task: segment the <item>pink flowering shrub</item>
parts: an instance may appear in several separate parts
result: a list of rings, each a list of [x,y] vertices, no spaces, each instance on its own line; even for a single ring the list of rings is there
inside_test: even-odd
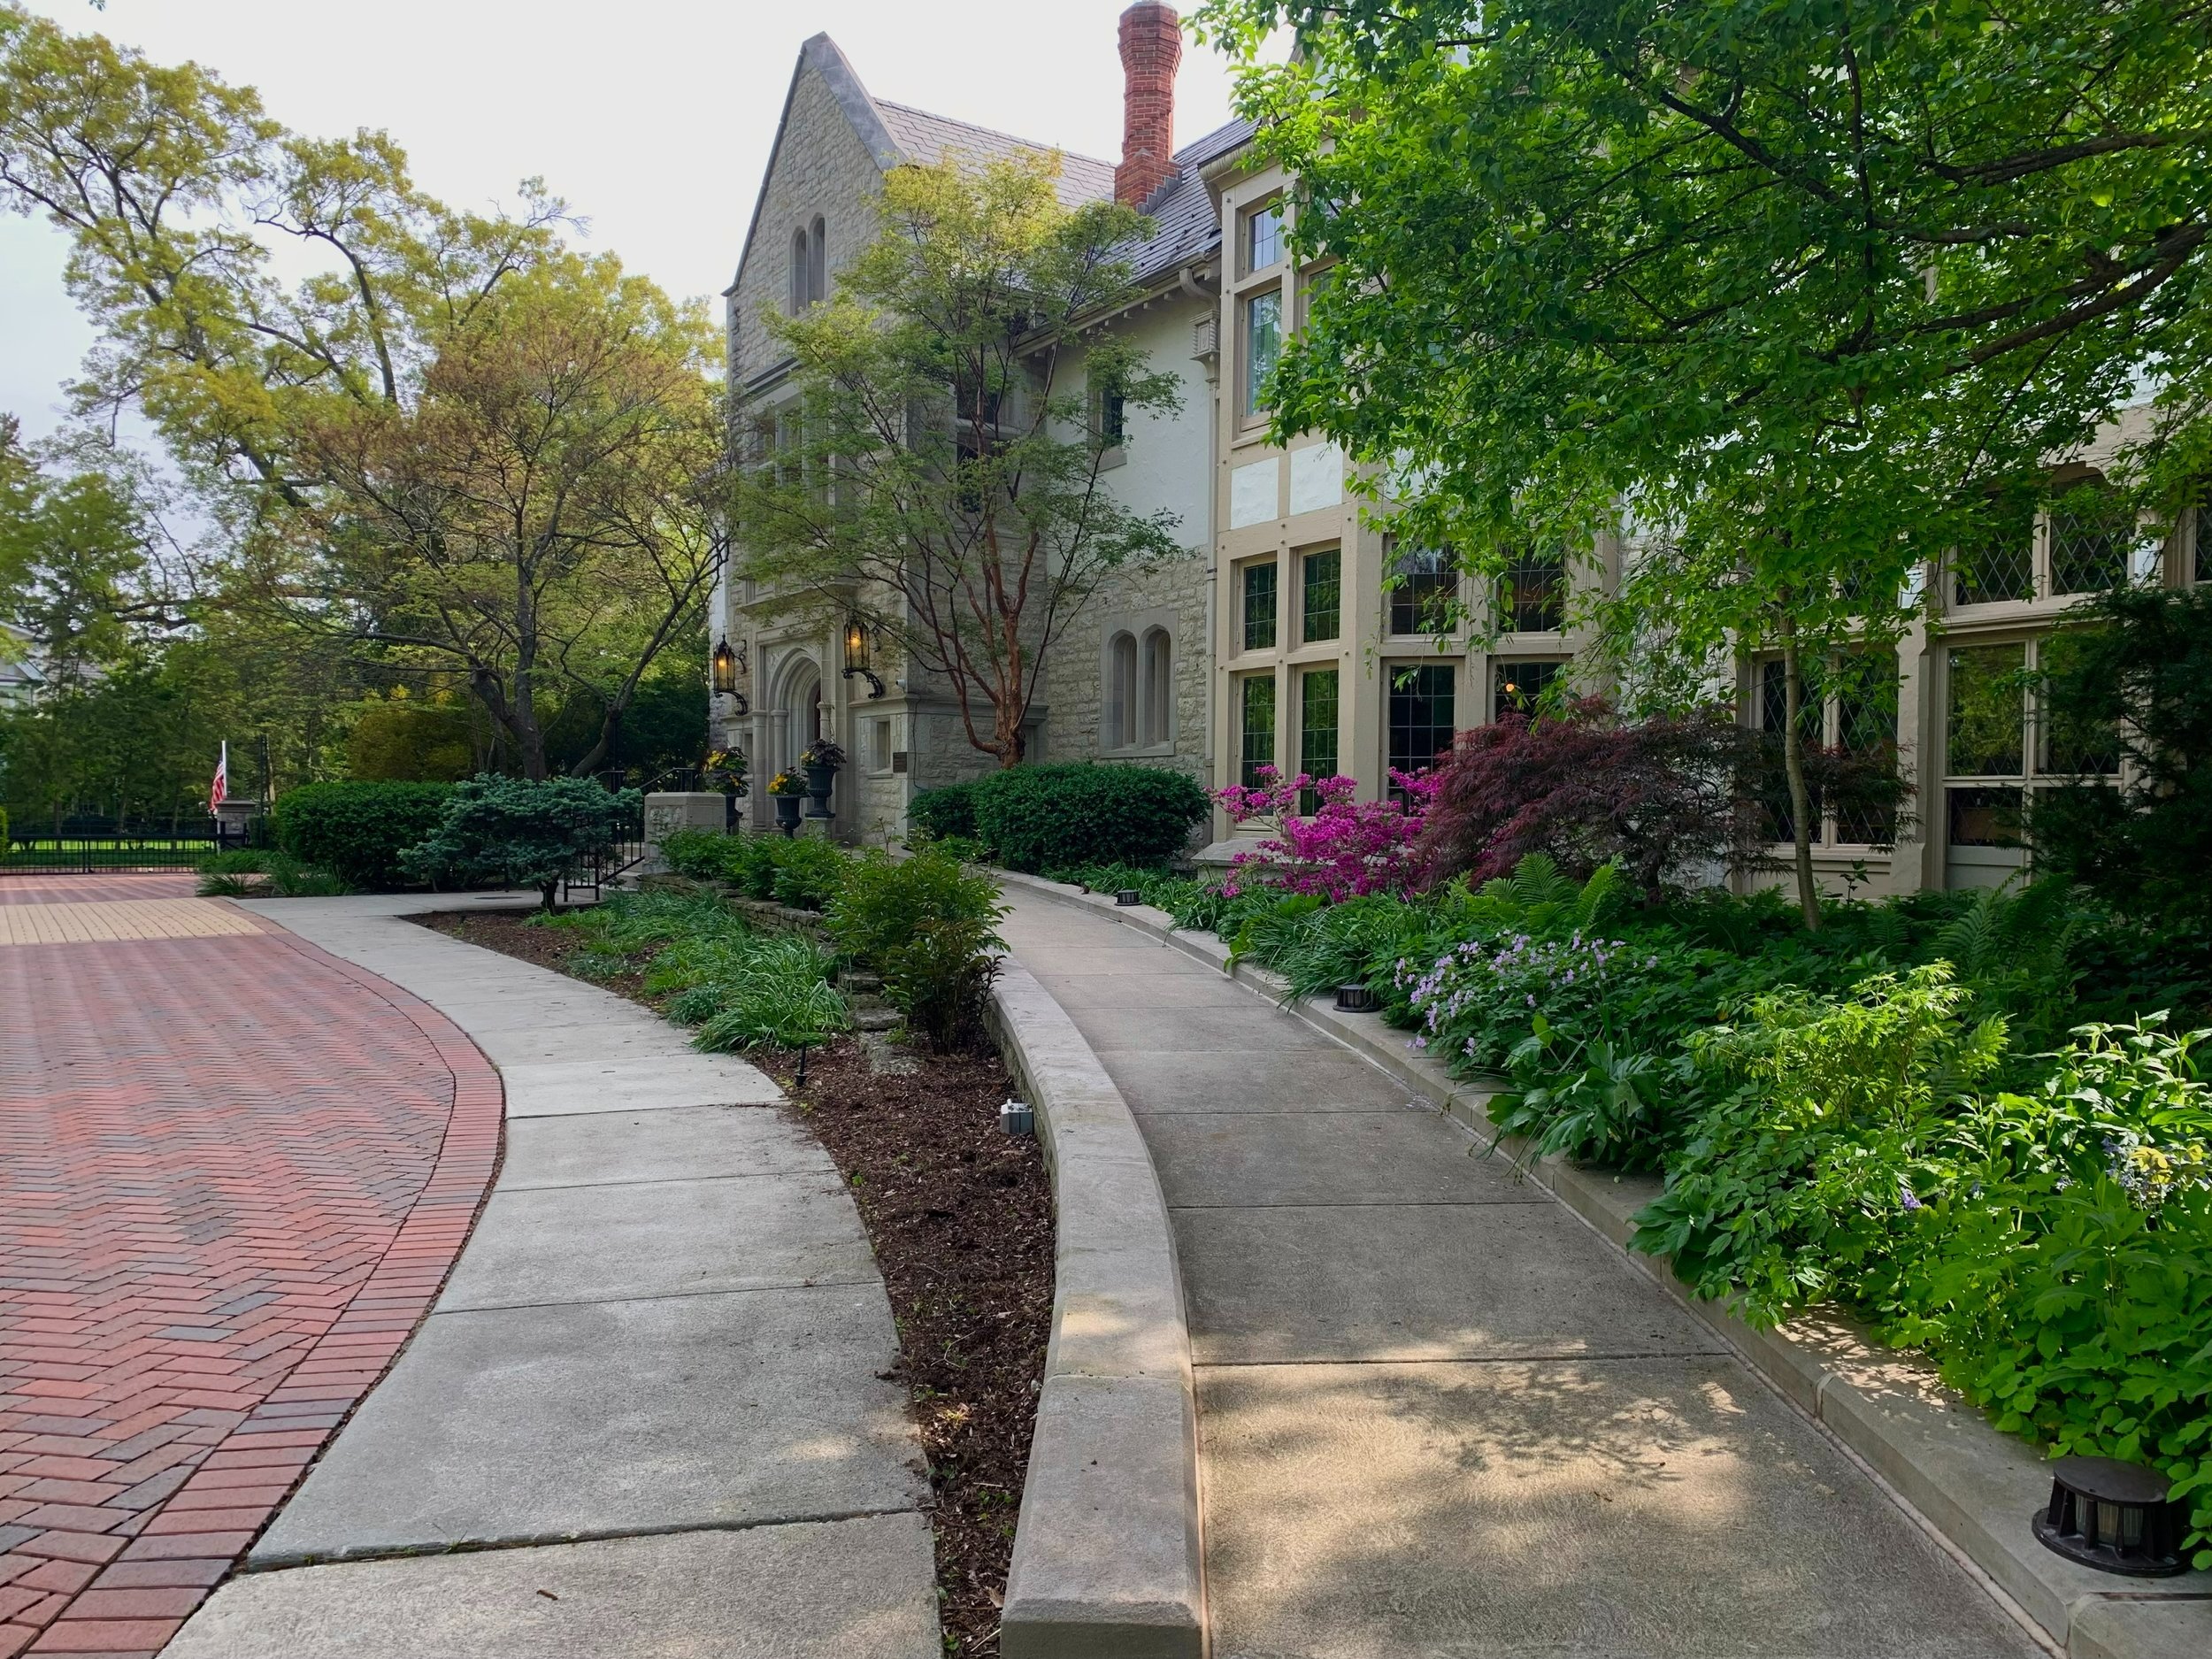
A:
[[[1316,780],[1304,772],[1286,780],[1272,766],[1257,767],[1258,786],[1232,785],[1215,795],[1233,824],[1265,821],[1275,832],[1254,849],[1235,855],[1232,877],[1223,889],[1233,896],[1253,884],[1287,893],[1321,895],[1333,902],[1373,893],[1402,894],[1409,889],[1417,869],[1410,854],[1436,784],[1430,774],[1390,773],[1407,800],[1356,801],[1356,781],[1340,775]],[[1310,788],[1317,799],[1317,810],[1302,818],[1297,811],[1302,794]]]

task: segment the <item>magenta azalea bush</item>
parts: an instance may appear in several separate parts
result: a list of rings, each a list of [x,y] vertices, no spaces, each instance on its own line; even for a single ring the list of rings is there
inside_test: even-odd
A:
[[[1224,891],[1233,897],[1249,886],[1325,897],[1333,902],[1371,894],[1409,892],[1417,871],[1411,850],[1436,785],[1432,774],[1390,773],[1405,799],[1357,802],[1356,780],[1339,775],[1316,780],[1304,772],[1286,780],[1274,766],[1256,767],[1257,786],[1232,785],[1215,796],[1235,825],[1260,821],[1271,825],[1275,833],[1253,849],[1237,854]],[[1310,789],[1317,799],[1316,811],[1302,817],[1296,811],[1302,794]]]

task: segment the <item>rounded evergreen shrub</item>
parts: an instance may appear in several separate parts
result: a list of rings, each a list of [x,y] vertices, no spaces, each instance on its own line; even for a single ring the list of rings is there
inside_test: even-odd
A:
[[[290,856],[328,872],[351,887],[388,892],[412,885],[398,862],[401,852],[425,841],[437,826],[455,786],[446,782],[348,781],[310,784],[283,793],[273,804],[273,826],[279,847]]]
[[[972,786],[976,835],[1003,865],[1024,872],[1086,863],[1156,864],[1183,849],[1192,827],[1204,819],[1210,807],[1206,793],[1188,774],[1162,768],[1087,763],[1024,764],[977,780]]]
[[[593,780],[570,777],[538,780],[484,774],[453,787],[434,829],[420,844],[406,849],[400,861],[403,871],[427,881],[444,886],[535,887],[549,910],[562,878],[590,856],[611,848],[619,840],[629,816],[641,805],[641,795],[634,789],[611,793]]]
[[[918,793],[909,804],[909,824],[931,840],[977,838],[974,799],[975,783],[967,782],[948,785]]]

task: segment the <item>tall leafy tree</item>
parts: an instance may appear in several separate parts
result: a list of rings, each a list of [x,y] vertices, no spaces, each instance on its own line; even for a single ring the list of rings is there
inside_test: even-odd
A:
[[[2212,9],[2195,0],[1818,0],[1779,8],[1758,0],[1209,0],[1202,26],[1245,58],[1242,99],[1263,121],[1262,144],[1301,178],[1295,241],[1339,265],[1277,375],[1277,426],[1327,432],[1374,467],[1402,531],[1456,546],[1483,572],[1531,546],[1586,544],[1594,526],[1623,524],[1639,549],[1607,623],[1618,654],[1707,661],[1717,649],[1778,648],[1786,667],[1786,745],[1805,919],[1817,926],[1800,708],[1812,667],[1846,640],[1893,638],[1930,557],[1970,563],[2016,495],[2147,385],[2159,388],[2161,418],[2143,464],[2202,452],[2208,394],[2207,235],[2212,226]],[[1286,65],[1258,63],[1260,42],[1287,21],[1301,48]]]
[[[836,298],[795,317],[769,316],[772,334],[795,362],[795,395],[741,415],[748,459],[732,484],[736,569],[761,586],[771,605],[835,616],[862,607],[911,664],[949,692],[971,743],[1010,767],[1024,757],[1023,726],[1051,651],[1107,572],[1179,555],[1171,513],[1133,511],[1100,487],[1102,469],[1132,412],[1174,407],[1179,381],[1147,370],[1126,343],[1081,326],[1130,291],[1130,266],[1118,254],[1145,221],[1114,203],[1063,206],[1050,161],[1006,160],[980,169],[903,166],[885,180],[879,238],[840,276]],[[1080,390],[1070,392],[1062,374],[1079,348],[1084,354]]]
[[[575,764],[596,764],[647,671],[703,600],[715,559],[710,328],[643,281],[565,245],[565,206],[526,180],[518,212],[463,213],[418,189],[399,149],[380,132],[328,141],[288,133],[267,118],[256,96],[191,64],[170,67],[0,3],[0,199],[69,235],[68,285],[102,334],[76,394],[87,415],[133,404],[145,412],[216,524],[234,567],[209,574],[207,586],[273,615],[266,633],[459,677],[500,728],[506,750],[534,777],[546,769],[540,699],[549,682],[601,704],[601,733]]]

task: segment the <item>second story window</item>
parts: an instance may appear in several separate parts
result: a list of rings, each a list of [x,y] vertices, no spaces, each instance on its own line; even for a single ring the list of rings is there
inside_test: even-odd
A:
[[[1450,554],[1438,549],[1406,549],[1395,551],[1392,569],[1396,580],[1388,592],[1388,632],[1398,635],[1443,632],[1450,624],[1450,606],[1457,593],[1457,576]]]
[[[1242,410],[1248,415],[1263,413],[1268,407],[1265,387],[1279,359],[1282,344],[1282,294],[1279,288],[1253,295],[1244,300],[1243,335],[1245,364]]]
[[[2103,591],[2154,572],[2156,564],[2138,558],[2146,549],[2155,557],[2126,499],[2101,483],[2089,483],[2068,491],[2052,502],[2049,516],[2051,594],[2060,595]]]
[[[1499,579],[1499,622],[1502,632],[1517,634],[1557,632],[1564,626],[1566,588],[1564,559],[1556,553],[1529,552],[1518,555]]]
[[[1242,644],[1245,650],[1271,649],[1277,643],[1278,582],[1276,563],[1271,560],[1250,563],[1242,568]]]
[[[1277,264],[1283,256],[1283,219],[1281,201],[1277,200],[1248,211],[1243,219],[1243,274],[1250,275]]]
[[[1340,633],[1341,557],[1338,549],[1308,554],[1302,560],[1301,642],[1313,643],[1337,640]]]

